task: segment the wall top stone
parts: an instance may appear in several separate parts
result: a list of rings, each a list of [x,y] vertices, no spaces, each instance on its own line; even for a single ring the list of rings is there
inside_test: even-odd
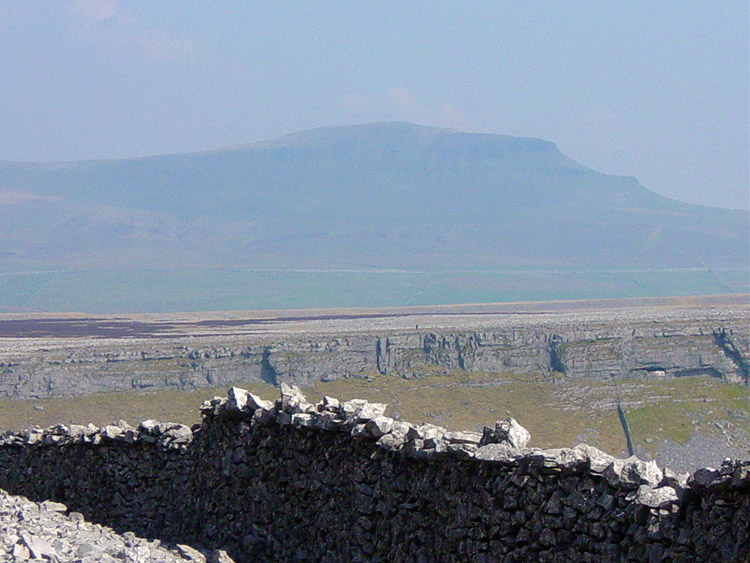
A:
[[[272,403],[235,386],[230,389],[227,397],[216,397],[203,403],[200,409],[204,422],[214,419],[243,422],[250,425],[275,425],[295,427],[305,431],[346,433],[356,440],[370,441],[383,450],[419,460],[461,460],[505,466],[518,472],[533,475],[553,474],[588,475],[606,479],[610,485],[632,491],[631,501],[650,507],[676,512],[685,493],[690,490],[698,491],[732,489],[750,490],[750,461],[726,459],[720,468],[701,468],[692,475],[678,475],[668,469],[662,469],[653,461],[643,461],[634,456],[624,459],[616,458],[585,443],[571,448],[543,449],[527,447],[531,434],[511,417],[497,422],[493,428],[485,427],[483,433],[449,431],[442,427],[430,424],[415,425],[385,416],[387,405],[359,399],[342,401],[328,396],[316,404],[310,403],[298,387],[281,383],[281,398]],[[168,451],[187,452],[195,431],[200,431],[201,425],[190,428],[182,424],[146,420],[134,428],[122,420],[99,428],[93,425],[56,425],[43,430],[38,428],[16,432],[9,431],[0,436],[0,447],[65,447],[72,444],[87,444],[94,446],[141,443]]]

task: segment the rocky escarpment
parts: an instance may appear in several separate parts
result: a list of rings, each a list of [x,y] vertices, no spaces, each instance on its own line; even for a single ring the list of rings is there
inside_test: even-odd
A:
[[[316,381],[381,374],[412,378],[428,373],[481,372],[504,374],[562,374],[571,378],[664,378],[707,375],[733,382],[750,384],[750,327],[747,307],[739,306],[719,310],[623,309],[558,314],[434,316],[418,317],[411,326],[398,316],[375,319],[345,319],[338,321],[279,322],[261,325],[234,321],[233,332],[195,333],[173,329],[147,337],[85,337],[85,329],[79,337],[0,338],[0,397],[37,398],[122,390],[179,389],[262,381],[277,385],[282,382],[304,386]]]
[[[741,330],[723,327],[711,330],[700,327],[661,327],[649,330],[642,327],[610,327],[596,326],[553,330],[517,330],[505,332],[468,332],[444,334],[428,333],[411,337],[395,336],[376,341],[376,362],[381,372],[415,376],[424,371],[426,366],[478,372],[541,373],[558,372],[573,377],[677,377],[693,375],[711,375],[730,381],[747,383],[746,364],[748,344]]]
[[[114,528],[207,547],[223,546],[238,560],[287,561],[742,561],[750,555],[750,461],[727,461],[718,469],[704,468],[684,477],[635,458],[618,459],[583,444],[573,448],[542,450],[528,447],[529,434],[511,418],[481,432],[449,432],[435,425],[415,425],[385,417],[385,405],[358,400],[342,402],[327,397],[311,405],[297,389],[283,384],[281,398],[273,403],[233,387],[226,399],[217,398],[202,405],[203,423],[192,428],[148,421],[134,428],[124,423],[100,427],[69,426],[7,434],[0,441],[0,487],[38,499],[52,499]]]

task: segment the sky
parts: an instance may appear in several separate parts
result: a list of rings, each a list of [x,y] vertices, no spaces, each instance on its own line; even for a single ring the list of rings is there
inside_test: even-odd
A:
[[[49,161],[128,157],[212,149],[262,140],[316,127],[396,120],[469,131],[537,137],[555,142],[570,157],[600,172],[637,177],[646,188],[692,203],[749,209],[749,10],[747,0],[658,2],[648,1],[463,1],[229,2],[106,0],[35,2],[0,0],[0,160]]]

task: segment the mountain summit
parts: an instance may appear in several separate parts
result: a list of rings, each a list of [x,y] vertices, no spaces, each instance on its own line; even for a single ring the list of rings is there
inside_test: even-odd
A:
[[[525,266],[648,267],[674,268],[746,266],[750,260],[748,212],[691,205],[658,195],[640,185],[635,178],[602,174],[579,164],[559,151],[555,144],[539,139],[463,132],[393,122],[310,130],[269,141],[212,151],[131,159],[51,163],[0,163],[0,264],[6,271],[42,265],[68,269],[157,267],[166,268],[230,266],[343,268],[360,267],[448,270]]]

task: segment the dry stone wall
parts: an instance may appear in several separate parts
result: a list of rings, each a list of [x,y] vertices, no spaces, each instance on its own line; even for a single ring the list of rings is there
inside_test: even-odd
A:
[[[273,404],[237,388],[202,405],[203,423],[194,427],[146,421],[134,429],[123,422],[99,428],[73,425],[6,434],[0,441],[0,488],[38,500],[50,499],[118,530],[212,549],[223,548],[237,561],[685,561],[747,561],[750,556],[750,462],[728,460],[718,469],[700,469],[688,478],[635,458],[617,459],[584,444],[570,449],[540,450],[528,447],[529,433],[510,418],[480,432],[450,432],[434,425],[414,425],[384,416],[385,405],[358,400],[342,402],[327,397],[318,404],[309,404],[297,388],[283,385],[281,398]]]

